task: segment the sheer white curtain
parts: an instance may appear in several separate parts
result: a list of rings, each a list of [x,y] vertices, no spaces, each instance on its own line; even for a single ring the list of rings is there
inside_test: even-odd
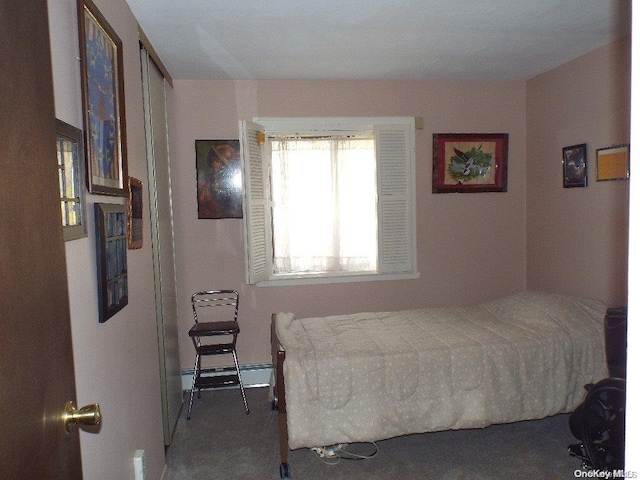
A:
[[[272,139],[272,180],[274,255],[274,273],[318,272],[374,272],[377,268],[376,160],[373,135],[320,138],[282,138]]]

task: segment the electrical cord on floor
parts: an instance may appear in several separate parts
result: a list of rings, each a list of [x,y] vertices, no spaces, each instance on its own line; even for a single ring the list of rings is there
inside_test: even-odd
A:
[[[378,445],[374,442],[361,442],[364,444],[371,445],[374,449],[372,453],[363,455],[348,451],[346,448],[350,445],[348,444],[340,444],[324,447],[313,447],[311,449],[316,455],[319,460],[328,465],[336,465],[342,460],[363,460],[370,459],[376,456],[378,452]]]

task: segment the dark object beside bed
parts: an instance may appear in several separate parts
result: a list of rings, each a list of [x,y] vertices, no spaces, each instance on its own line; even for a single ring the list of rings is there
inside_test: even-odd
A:
[[[621,307],[617,308],[608,308],[605,319],[605,331],[606,353],[607,363],[610,377],[622,378],[626,378],[626,362],[627,340],[627,307]]]
[[[582,460],[584,467],[599,471],[615,472],[624,470],[625,444],[626,373],[627,327],[627,307],[608,309],[605,319],[605,336],[607,364],[610,377],[585,386],[586,394],[585,401],[570,415],[569,424],[572,434],[582,443],[569,446],[569,454]]]

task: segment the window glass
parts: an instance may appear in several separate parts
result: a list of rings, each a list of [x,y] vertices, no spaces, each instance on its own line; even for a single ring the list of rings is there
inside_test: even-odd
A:
[[[273,207],[273,218],[274,259],[273,274],[305,273],[376,272],[377,266],[376,163],[373,133],[368,135],[315,138],[279,138],[271,140],[271,180]]]

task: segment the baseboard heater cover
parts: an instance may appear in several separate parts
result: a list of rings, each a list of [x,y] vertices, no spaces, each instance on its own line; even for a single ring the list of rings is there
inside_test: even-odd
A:
[[[245,388],[262,387],[269,386],[273,369],[272,363],[266,364],[252,364],[240,366],[240,374]],[[183,391],[191,391],[193,376],[193,369],[181,370],[182,387]],[[235,368],[232,366],[226,366],[214,368],[205,376],[210,376],[227,375],[231,372],[235,373]],[[236,387],[228,387],[231,388],[238,388]]]

